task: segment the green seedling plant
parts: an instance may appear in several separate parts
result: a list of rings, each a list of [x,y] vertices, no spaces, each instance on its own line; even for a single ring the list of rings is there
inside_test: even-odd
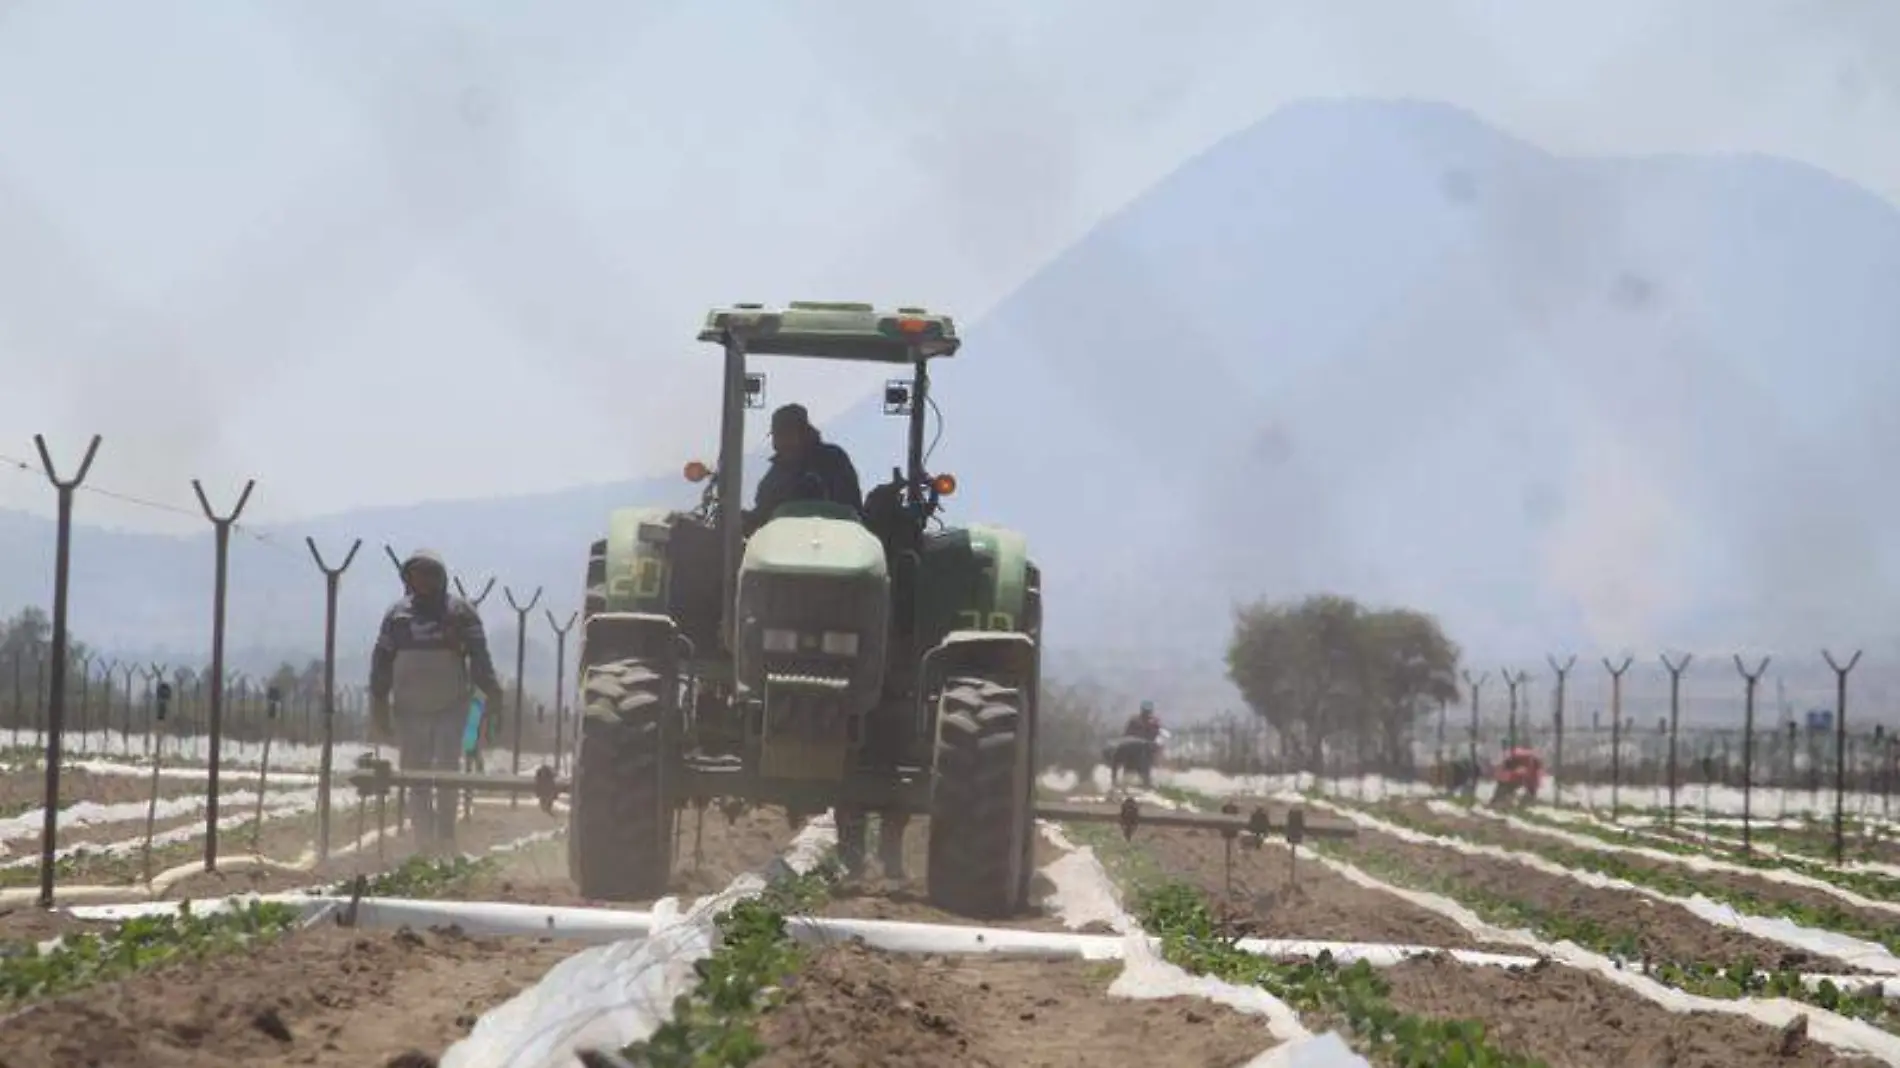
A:
[[[1278,962],[1239,949],[1236,938],[1228,934],[1202,891],[1170,878],[1150,854],[1109,826],[1081,824],[1064,826],[1071,839],[1091,847],[1119,887],[1136,899],[1136,917],[1143,929],[1161,940],[1164,958],[1186,970],[1238,984],[1259,986],[1300,1012],[1320,1012],[1340,1019],[1357,1049],[1379,1064],[1411,1068],[1445,1065],[1467,1068],[1531,1068],[1543,1062],[1502,1051],[1489,1041],[1481,1022],[1425,1017],[1402,1012],[1389,1003],[1389,985],[1364,960],[1343,966],[1326,953],[1309,962]],[[1209,807],[1206,796],[1181,790],[1179,801],[1198,807]]]
[[[829,859],[809,872],[775,881],[756,896],[738,902],[713,919],[719,934],[713,952],[694,966],[698,981],[693,990],[675,999],[672,1016],[646,1040],[629,1045],[621,1054],[634,1063],[652,1068],[735,1068],[753,1063],[767,1051],[756,1029],[760,1018],[783,998],[782,984],[803,961],[803,951],[789,935],[787,918],[811,913],[828,895],[838,876],[837,864]]]
[[[478,879],[497,871],[500,863],[493,857],[473,858],[459,856],[444,858],[412,856],[391,870],[368,876],[363,883],[364,896],[421,899],[449,897],[464,891]],[[339,896],[353,894],[356,888],[355,880],[346,880],[326,889],[326,893]]]
[[[1377,1064],[1402,1068],[1542,1068],[1544,1062],[1497,1047],[1480,1021],[1428,1017],[1404,1012],[1389,1001],[1390,985],[1364,960],[1344,966],[1326,952],[1307,962],[1281,962],[1246,952],[1219,925],[1203,893],[1181,883],[1171,883],[1141,894],[1136,915],[1144,929],[1160,938],[1165,958],[1186,970],[1232,983],[1259,986],[1301,1013],[1321,1014],[1340,1020],[1354,1047]]]
[[[114,980],[178,961],[196,960],[244,949],[291,929],[299,920],[299,911],[284,904],[253,902],[204,915],[191,912],[190,902],[182,902],[177,913],[134,918],[106,931],[68,934],[48,951],[30,943],[0,955],[0,1006],[9,1006],[69,993],[99,982]]]

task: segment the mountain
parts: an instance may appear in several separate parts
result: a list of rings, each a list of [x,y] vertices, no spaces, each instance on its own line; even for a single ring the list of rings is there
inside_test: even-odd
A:
[[[992,517],[1026,529],[1045,569],[1051,642],[1074,664],[1113,664],[1132,688],[1201,708],[1232,702],[1217,661],[1233,602],[1326,589],[1432,609],[1474,656],[1537,663],[1546,650],[1614,650],[1773,648],[1810,658],[1822,644],[1868,642],[1870,663],[1900,652],[1888,614],[1900,567],[1885,531],[1900,523],[1900,501],[1880,492],[1883,457],[1900,452],[1900,422],[1886,417],[1900,386],[1900,210],[1804,164],[1753,156],[1586,159],[1553,156],[1450,107],[1413,101],[1348,100],[1291,105],[1216,145],[1098,226],[982,319],[965,323],[966,348],[934,376],[945,423],[933,464],[960,476],[950,518]],[[360,533],[444,549],[452,566],[547,589],[545,602],[564,615],[578,605],[582,553],[615,503],[690,503],[693,489],[671,475],[518,499],[444,503],[338,516],[310,526],[332,555]],[[210,540],[83,530],[74,551],[74,627],[114,648],[202,648],[209,621]],[[296,530],[232,543],[232,643],[260,653],[318,646],[322,588]],[[0,516],[0,602],[46,601],[52,539],[44,520]],[[394,584],[372,542],[343,584],[344,646],[361,648]],[[867,485],[886,475],[902,438],[871,400],[827,429],[852,449]]]

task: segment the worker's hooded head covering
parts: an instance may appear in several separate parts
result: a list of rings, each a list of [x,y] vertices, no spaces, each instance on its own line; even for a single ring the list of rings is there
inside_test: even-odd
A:
[[[440,554],[430,549],[418,549],[410,554],[401,564],[401,573],[405,588],[412,597],[433,604],[442,604],[446,599],[448,584],[448,572]]]

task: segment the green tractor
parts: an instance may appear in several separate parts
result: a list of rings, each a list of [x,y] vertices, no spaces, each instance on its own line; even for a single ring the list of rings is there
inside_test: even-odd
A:
[[[1034,838],[1034,745],[1040,660],[1041,581],[1022,534],[995,525],[945,526],[939,516],[955,478],[925,470],[931,365],[960,347],[952,318],[913,307],[881,312],[866,304],[794,302],[781,309],[746,303],[710,311],[698,339],[724,350],[718,469],[688,463],[686,478],[707,484],[697,509],[619,509],[589,553],[580,666],[583,707],[571,800],[570,871],[583,896],[607,900],[647,900],[667,891],[681,811],[717,800],[783,806],[795,820],[835,807],[844,838],[847,822],[877,811],[886,821],[928,814],[927,896],[938,906],[976,919],[1006,916],[1028,905]],[[787,504],[747,534],[742,512],[747,411],[763,406],[763,378],[748,369],[755,355],[865,362],[903,370],[885,385],[885,412],[908,419],[907,454],[858,509],[818,501]]]

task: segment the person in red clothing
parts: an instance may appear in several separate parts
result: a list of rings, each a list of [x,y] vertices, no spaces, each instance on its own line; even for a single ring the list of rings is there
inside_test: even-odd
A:
[[[1496,789],[1493,796],[1493,804],[1503,804],[1515,799],[1520,803],[1528,803],[1533,800],[1541,784],[1542,772],[1542,761],[1535,751],[1527,747],[1507,748],[1498,766]]]

